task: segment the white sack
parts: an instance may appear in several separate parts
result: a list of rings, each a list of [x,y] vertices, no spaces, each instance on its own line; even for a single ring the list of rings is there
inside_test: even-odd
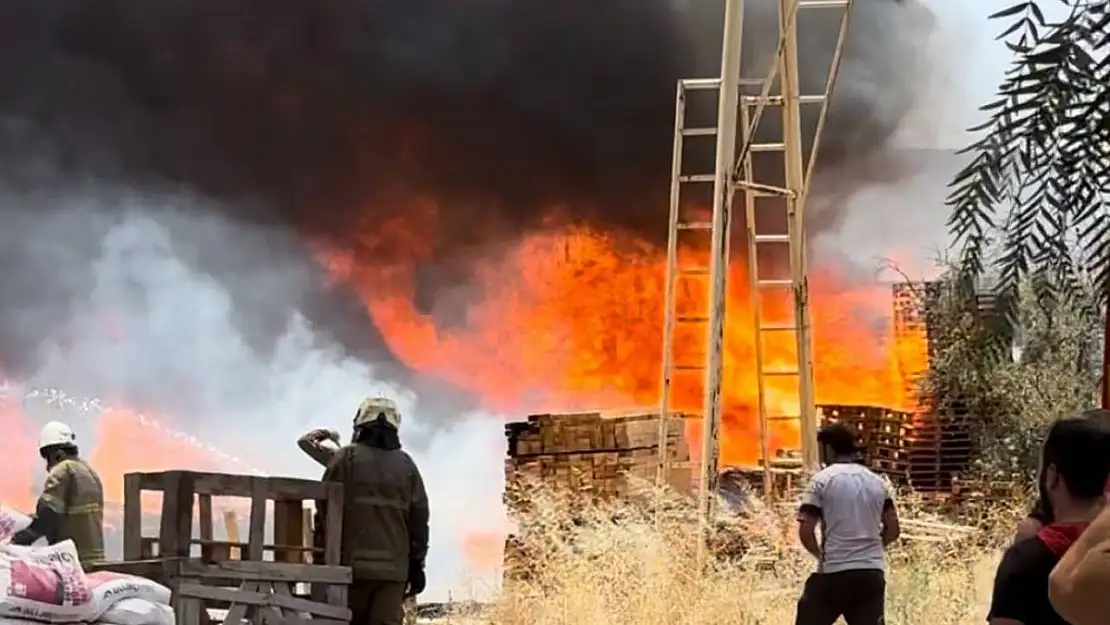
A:
[[[101,615],[97,622],[112,625],[175,625],[175,618],[173,610],[170,606],[138,598],[128,598],[117,602]]]
[[[12,618],[0,616],[0,625],[42,625],[42,623],[37,621],[33,621],[24,619]]]
[[[0,616],[55,623],[69,623],[93,620],[98,615],[89,583],[80,565],[74,544],[68,540],[48,547],[25,547],[10,545],[0,545]]]
[[[7,542],[16,533],[26,528],[30,525],[31,521],[30,517],[16,510],[10,508],[6,506],[0,505],[0,542]]]
[[[118,602],[127,599],[142,599],[157,604],[169,604],[172,593],[170,589],[158,583],[141,577],[105,571],[98,571],[87,575],[88,582],[92,590],[93,602],[96,606],[96,616],[99,616]]]

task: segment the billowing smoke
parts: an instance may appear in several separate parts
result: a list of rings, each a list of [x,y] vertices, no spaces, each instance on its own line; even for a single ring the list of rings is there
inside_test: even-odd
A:
[[[658,0],[610,0],[600,3],[532,3],[508,0],[474,2],[359,0],[168,0],[151,4],[125,0],[11,1],[0,6],[0,184],[15,198],[57,188],[90,189],[104,179],[142,189],[183,189],[212,200],[190,212],[212,211],[280,230],[282,225],[355,251],[363,263],[405,251],[408,241],[367,246],[364,238],[385,217],[410,210],[402,199],[418,195],[435,201],[434,256],[422,260],[438,270],[423,273],[433,286],[465,279],[465,262],[490,244],[536,226],[556,205],[564,218],[627,228],[654,239],[662,237],[675,81],[681,77],[715,75],[719,61],[721,0],[681,4]],[[904,0],[859,0],[825,137],[822,165],[838,172],[815,201],[815,226],[836,225],[840,201],[820,206],[820,198],[849,194],[858,178],[891,173],[873,164],[913,101],[920,20]],[[23,359],[29,346],[50,335],[78,285],[24,260],[42,240],[21,234],[44,214],[18,198],[3,206],[4,260],[0,322],[5,331],[5,361]],[[835,11],[811,10],[800,15],[803,93],[823,88],[838,21]],[[745,75],[763,75],[776,46],[777,1],[747,1]],[[250,271],[203,266],[211,256],[200,252],[192,262],[231,284],[235,306],[251,311],[251,326],[264,335],[285,313],[249,305],[252,292],[234,281]],[[348,305],[333,299],[325,309],[331,330],[345,342],[374,346],[372,331],[332,325]],[[96,246],[96,232],[79,227],[83,241],[50,234],[60,247]],[[73,210],[55,205],[51,223],[66,221]],[[205,245],[226,247],[226,236],[212,235]]]

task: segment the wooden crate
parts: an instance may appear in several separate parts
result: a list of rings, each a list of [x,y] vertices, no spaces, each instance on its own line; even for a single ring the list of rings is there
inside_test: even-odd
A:
[[[250,621],[252,625],[296,625],[301,622],[338,625],[351,619],[346,596],[352,577],[349,567],[340,566],[343,496],[343,484],[296,479],[179,471],[156,473],[131,473],[124,476],[124,562],[107,562],[95,568],[144,576],[164,584],[173,590],[173,605],[178,625],[201,625],[207,622],[207,609],[229,609],[225,622]],[[250,498],[249,530],[246,544],[212,540],[212,497]],[[326,526],[320,530],[318,564],[305,564],[305,554],[315,551],[313,541],[305,535],[304,500],[327,501]],[[141,495],[144,490],[162,492],[161,521],[158,538],[142,536]],[[268,502],[273,508],[274,545],[264,544]],[[192,539],[194,504],[199,508],[200,539]],[[232,549],[239,548],[244,561],[229,560]],[[298,595],[299,588],[312,587],[307,597]],[[265,552],[273,553],[274,561],[264,561]],[[193,547],[198,547],[200,557],[195,557]]]

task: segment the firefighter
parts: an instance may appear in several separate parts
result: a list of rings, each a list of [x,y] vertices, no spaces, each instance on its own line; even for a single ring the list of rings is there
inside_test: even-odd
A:
[[[86,568],[104,560],[103,505],[103,487],[99,476],[79,455],[75,434],[67,424],[51,421],[45,425],[40,434],[39,451],[47,466],[47,477],[31,525],[13,536],[12,543],[18,545],[30,545],[42,537],[51,545],[68,539],[74,542],[81,565]]]
[[[402,625],[405,601],[421,593],[426,585],[424,568],[429,536],[429,504],[421,475],[413,459],[401,449],[398,430],[402,417],[394,401],[384,397],[372,397],[363,401],[355,414],[353,442],[335,451],[322,480],[344,483],[342,549],[342,564],[352,568],[354,580],[348,595],[353,625]],[[326,525],[326,502],[317,501],[317,528],[322,530]]]

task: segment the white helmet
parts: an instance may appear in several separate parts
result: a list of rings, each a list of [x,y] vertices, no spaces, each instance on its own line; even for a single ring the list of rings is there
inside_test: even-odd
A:
[[[39,450],[56,446],[69,446],[76,447],[76,437],[74,431],[67,425],[58,421],[53,421],[46,424],[41,431],[39,439]]]
[[[382,417],[386,424],[395,429],[399,429],[401,418],[399,408],[393,400],[380,396],[365,398],[357,410],[353,423],[354,429],[367,425]]]

